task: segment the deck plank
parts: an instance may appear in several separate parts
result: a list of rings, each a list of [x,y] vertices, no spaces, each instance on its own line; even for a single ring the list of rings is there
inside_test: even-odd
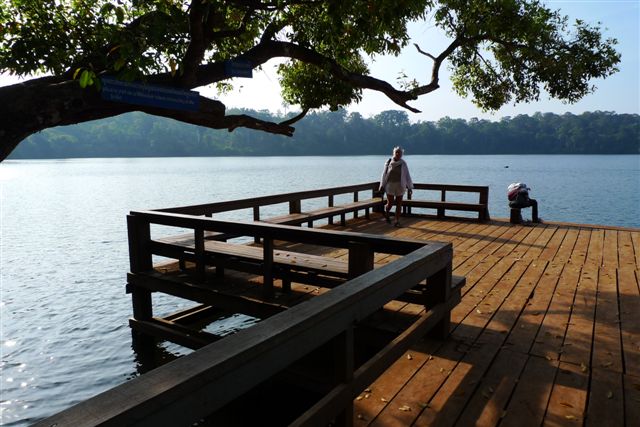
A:
[[[544,426],[566,426],[574,423],[579,424],[584,420],[584,415],[587,401],[589,382],[589,375],[583,371],[580,367],[573,364],[561,362],[553,386],[548,406],[543,423]]]
[[[618,230],[604,230],[603,256],[602,263],[603,267],[614,268],[619,268],[618,253],[617,247],[618,245]]]
[[[604,241],[605,234],[605,230],[600,229],[596,229],[591,231],[591,237],[588,248],[587,252],[587,256],[585,262],[599,266],[603,265]]]
[[[623,391],[622,374],[608,370],[602,369],[596,367],[592,371],[588,403],[586,413],[585,427],[616,427],[624,425],[624,406]]]
[[[628,231],[618,231],[618,244],[617,251],[619,259],[619,268],[627,268],[634,269],[638,267],[636,267],[635,256],[633,248],[633,244],[631,235],[632,233]]]
[[[636,271],[626,268],[618,270],[619,304],[622,345],[624,358],[625,373],[638,377],[640,377],[640,297],[636,280]]]
[[[559,358],[562,353],[564,340],[571,312],[565,308],[573,306],[574,297],[579,277],[580,271],[575,265],[569,265],[564,268],[553,296],[533,346],[530,353],[542,357],[555,360]]]
[[[564,341],[563,350],[561,357],[562,362],[572,363],[579,366],[586,370],[590,364],[593,335],[593,328],[595,312],[595,304],[597,288],[598,270],[597,266],[586,266],[582,269],[572,311]]]
[[[623,366],[620,327],[618,307],[618,300],[616,274],[615,270],[605,268],[601,268],[599,273],[594,332],[592,363],[593,368],[623,373]]]
[[[640,419],[640,377],[629,375],[623,375],[624,388],[625,408],[625,422],[628,427],[638,423]]]
[[[555,360],[550,361],[544,358],[530,356],[515,389],[511,399],[505,411],[505,415],[502,419],[501,426],[511,427],[509,426],[519,427],[538,426],[542,423],[551,393],[559,362]]]
[[[633,245],[635,258],[636,268],[640,270],[640,231],[636,231],[631,233],[631,238]]]

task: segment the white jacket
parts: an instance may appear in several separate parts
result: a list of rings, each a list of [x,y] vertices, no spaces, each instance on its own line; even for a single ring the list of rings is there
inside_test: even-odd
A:
[[[402,188],[413,189],[413,183],[409,171],[407,163],[402,159],[398,161],[402,163],[401,176],[401,184]],[[392,159],[388,159],[385,163],[380,181],[379,191],[384,191],[387,181],[389,172],[389,165]]]

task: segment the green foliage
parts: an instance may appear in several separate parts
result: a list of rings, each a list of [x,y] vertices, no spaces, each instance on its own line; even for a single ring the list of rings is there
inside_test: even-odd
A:
[[[389,154],[394,145],[402,145],[409,154],[640,154],[640,116],[602,112],[585,113],[581,115],[538,113],[533,116],[520,115],[495,122],[475,119],[467,121],[460,119],[444,118],[436,122],[409,123],[406,111],[385,111],[367,120],[359,114],[340,110],[336,112],[318,112],[309,114],[299,125],[299,131],[291,138],[239,129],[233,132],[216,131],[137,113],[89,123],[46,130],[27,139],[14,152],[11,158],[120,157],[173,156],[286,155],[348,155]],[[266,111],[239,110],[231,113],[251,114],[264,120],[279,121],[283,119]]]
[[[454,89],[463,96],[472,95],[475,104],[485,110],[495,110],[512,101],[518,103],[538,100],[542,87],[553,97],[570,102],[575,102],[593,90],[589,83],[590,79],[606,77],[616,72],[620,57],[613,47],[618,42],[614,39],[603,39],[599,28],[577,21],[574,30],[570,31],[566,17],[545,7],[538,1],[499,0],[480,2],[470,2],[462,0],[441,1],[441,7],[436,14],[438,24],[445,28],[450,36],[460,38],[461,46],[451,57]]]
[[[101,73],[114,74],[125,80],[141,80],[164,72],[177,79],[183,75],[191,49],[204,42],[204,54],[195,56],[201,64],[216,63],[247,53],[264,39],[289,42],[321,56],[324,61],[297,59],[280,67],[282,91],[286,101],[307,108],[326,106],[333,110],[359,100],[363,87],[345,78],[348,73],[367,74],[366,59],[381,55],[397,55],[409,42],[407,23],[428,17],[457,44],[449,57],[455,91],[464,96],[471,96],[479,107],[491,110],[510,102],[525,102],[538,99],[543,88],[553,97],[573,102],[593,90],[591,80],[613,74],[620,59],[615,49],[616,39],[603,39],[600,28],[577,21],[571,29],[566,18],[535,0],[327,0],[323,1],[117,0],[0,0],[0,28],[3,34],[0,44],[0,70],[21,76],[47,74],[69,78],[80,68],[80,84],[86,88]],[[413,93],[419,93],[418,83],[404,74],[400,80],[400,89]],[[203,13],[198,21],[190,22],[195,9]],[[222,80],[211,80],[222,90],[229,89]],[[337,71],[330,64],[338,64],[345,68]]]

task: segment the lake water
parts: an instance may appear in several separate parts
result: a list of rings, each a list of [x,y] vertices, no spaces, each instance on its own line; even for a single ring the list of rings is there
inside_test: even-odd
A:
[[[142,368],[132,348],[127,318],[131,315],[130,297],[124,293],[125,275],[129,267],[125,216],[129,211],[221,201],[269,194],[378,181],[385,156],[349,157],[97,159],[36,161],[6,161],[0,164],[0,304],[2,328],[0,372],[0,424],[10,426],[26,425],[138,375]],[[541,217],[547,220],[640,227],[640,156],[406,156],[414,182],[490,185],[490,214],[494,217],[508,217],[505,188],[513,181],[525,181],[532,189],[532,196],[539,201]],[[245,318],[228,321],[227,327],[240,327]],[[187,352],[169,344],[163,346],[174,353]]]

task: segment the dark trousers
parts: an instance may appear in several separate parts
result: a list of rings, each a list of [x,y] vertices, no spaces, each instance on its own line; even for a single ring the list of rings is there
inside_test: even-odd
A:
[[[510,203],[510,207],[517,208],[524,208],[531,207],[532,209],[532,222],[536,222],[535,223],[539,222],[538,211],[538,204],[536,200],[534,199],[527,199],[527,200],[520,203],[514,204],[516,203]]]

